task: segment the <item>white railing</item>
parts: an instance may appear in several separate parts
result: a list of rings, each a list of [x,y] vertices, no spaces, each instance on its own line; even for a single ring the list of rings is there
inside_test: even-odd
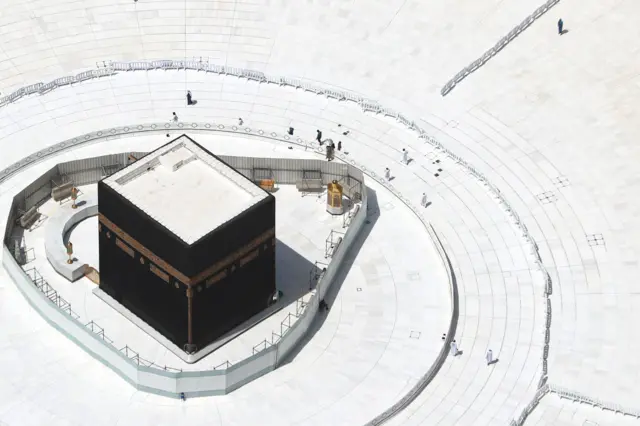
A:
[[[534,396],[532,401],[525,407],[520,415],[509,423],[509,426],[523,426],[529,414],[536,408],[540,401],[549,391],[549,387],[546,383],[537,390]]]
[[[38,83],[23,87],[17,90],[4,97],[0,97],[0,107],[13,103],[26,96],[36,93],[41,94],[45,94],[53,89],[71,84],[115,74],[115,70],[109,67],[105,67],[79,73],[79,74],[72,76],[67,76],[45,83]]]
[[[550,384],[548,386],[549,392],[556,394],[561,398],[568,399],[573,401],[590,405],[604,410],[608,410],[613,412],[638,418],[640,418],[640,409],[633,409],[619,404],[590,397],[575,391],[573,391],[563,387]]]
[[[489,49],[479,58],[475,60],[465,67],[446,83],[441,90],[441,95],[445,96],[460,82],[487,62],[515,38],[552,7],[561,0],[548,0],[509,32],[506,36],[502,37],[494,46]]]
[[[346,254],[364,223],[367,215],[367,202],[366,191],[362,191],[360,208],[353,216],[340,245],[336,249],[326,271],[319,277],[316,288],[306,302],[302,297],[296,301],[294,310],[281,321],[279,333],[273,331],[270,339],[265,339],[254,346],[247,358],[234,364],[228,361],[204,371],[186,371],[165,365],[158,365],[142,356],[128,345],[121,348],[115,347],[112,340],[106,335],[103,328],[93,321],[83,324],[67,302],[51,287],[35,268],[25,271],[15,261],[8,247],[4,246],[3,263],[29,302],[50,322],[86,350],[106,363],[137,388],[175,397],[182,391],[188,396],[196,396],[227,393],[248,382],[247,378],[254,379],[276,368],[296,346],[307,331],[318,309],[319,301],[324,298]],[[15,174],[36,163],[64,151],[116,135],[155,132],[165,133],[169,129],[177,130],[186,129],[207,132],[230,132],[261,137],[302,146],[322,154],[322,149],[311,142],[271,132],[267,135],[263,130],[257,129],[230,127],[213,123],[154,123],[101,130],[61,142],[31,155],[0,171],[0,185]],[[158,380],[148,377],[160,374],[175,379],[175,385],[159,384]],[[112,361],[114,353],[126,360],[127,365]],[[72,322],[59,316],[60,311],[72,317]],[[53,311],[47,301],[51,302],[57,308]],[[362,174],[354,178],[362,183]],[[335,157],[347,160],[341,153]],[[356,165],[355,161],[349,159],[348,164]],[[40,294],[29,291],[35,287]],[[193,381],[195,375],[202,380]],[[135,371],[130,370],[130,366],[135,367]],[[32,284],[25,287],[24,282]]]
[[[549,350],[551,307],[549,299],[552,289],[552,283],[550,275],[544,266],[537,245],[518,215],[498,189],[478,170],[448,149],[417,125],[415,121],[389,108],[384,107],[374,100],[367,99],[356,93],[322,86],[299,79],[264,75],[258,81],[267,84],[273,83],[283,86],[288,86],[319,94],[331,99],[340,99],[357,103],[364,112],[371,112],[392,118],[416,133],[417,137],[456,163],[483,184],[505,211],[530,247],[530,251],[538,268],[545,278],[545,306],[546,314],[544,338],[545,344],[542,356],[543,360],[543,370],[539,383],[541,389],[548,375],[547,362]],[[103,62],[100,66],[108,76],[118,71],[187,69],[234,76],[248,79],[259,74],[250,74],[250,70],[222,66],[200,61],[183,61],[163,60],[161,61],[114,62]],[[144,125],[109,130],[115,134],[131,133],[169,129],[208,130],[212,124],[205,124],[203,129],[198,123],[185,124],[181,123],[164,123],[160,125],[154,124],[155,128],[149,129]],[[36,162],[52,148],[47,148],[20,161],[0,172],[0,183],[25,165]],[[268,134],[257,132],[262,136],[315,149],[319,154],[323,154],[321,148],[309,142],[272,132]],[[386,187],[394,190],[390,183],[354,160],[346,157],[339,152],[335,157],[355,166]],[[63,150],[86,142],[78,137],[58,148]],[[421,220],[427,223],[420,210],[412,208]],[[223,125],[218,125],[219,130],[233,131]],[[413,205],[404,196],[400,197],[409,205]],[[254,133],[251,129],[246,129],[248,134]],[[317,308],[317,303],[313,308],[314,315]],[[93,135],[96,137],[101,136],[98,132]],[[83,138],[91,139],[91,134]],[[559,0],[550,0],[554,4]]]

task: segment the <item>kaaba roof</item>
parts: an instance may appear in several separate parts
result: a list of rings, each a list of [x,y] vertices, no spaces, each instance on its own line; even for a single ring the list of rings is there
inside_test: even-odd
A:
[[[188,244],[192,244],[210,232],[270,195],[254,183],[207,151],[188,137],[183,135],[105,179],[106,184]]]

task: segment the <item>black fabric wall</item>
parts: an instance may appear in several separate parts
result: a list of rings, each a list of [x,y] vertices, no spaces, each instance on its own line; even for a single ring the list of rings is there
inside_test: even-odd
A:
[[[99,212],[139,243],[186,276],[193,277],[270,230],[275,230],[275,198],[272,194],[231,220],[212,231],[190,246],[176,236],[102,181],[98,185]],[[168,284],[150,271],[148,259],[141,265],[139,252],[134,248],[135,254],[133,259],[115,243],[116,236],[112,231],[110,239],[106,237],[107,227],[103,226],[100,235],[100,288],[122,304],[147,323],[181,348],[188,342],[188,303],[185,284],[179,284],[176,290],[174,276]],[[236,259],[236,269],[225,278],[209,287],[202,283],[194,288],[192,312],[193,341],[200,349],[266,307],[276,289],[274,235],[260,246],[260,255],[241,267]],[[190,209],[191,205],[168,201],[167,208],[180,209]],[[200,211],[204,216],[208,211]]]
[[[189,249],[188,257],[192,271],[198,271],[194,275],[206,269],[217,261],[222,259],[231,253],[243,247],[255,238],[271,229],[275,229],[275,198],[270,193],[269,196],[226,223],[215,229],[193,244]]]
[[[233,219],[223,224],[189,246],[144,212],[101,181],[98,185],[99,212],[148,249],[182,273],[190,277],[194,276],[270,229],[275,228],[275,197],[270,195]],[[186,209],[191,207],[176,205],[167,208]],[[207,211],[202,211],[203,216]]]
[[[150,271],[150,265],[147,259],[141,265],[139,253],[135,252],[133,259],[126,252],[116,245],[116,236],[111,232],[111,238],[107,237],[108,228],[102,226],[99,237],[100,277],[100,288],[128,309],[145,322],[181,348],[187,343],[188,323],[188,303],[186,295],[186,288],[183,284],[176,288],[172,279],[169,284]]]
[[[213,284],[208,289],[204,283],[196,287],[192,301],[193,337],[194,342],[200,349],[205,346],[267,307],[276,290],[275,257],[275,248],[269,239],[266,249],[260,246],[260,253],[258,257],[241,267],[236,266],[235,272],[228,269],[229,276],[225,279]]]
[[[148,249],[178,270],[185,273],[189,263],[188,258],[187,244],[183,242],[163,226],[103,182],[98,182],[98,192],[99,212]],[[183,208],[181,205],[174,208]]]

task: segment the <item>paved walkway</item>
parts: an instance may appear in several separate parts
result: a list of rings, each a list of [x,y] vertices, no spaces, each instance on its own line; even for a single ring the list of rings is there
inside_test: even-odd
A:
[[[0,23],[0,91],[5,94],[22,85],[58,77],[95,65],[95,61],[206,56],[218,63],[322,81],[355,90],[415,117],[448,147],[482,171],[509,199],[537,242],[554,286],[549,368],[550,381],[589,395],[637,407],[640,329],[628,326],[638,322],[639,302],[633,282],[638,275],[640,202],[628,194],[640,193],[637,168],[639,123],[634,110],[640,99],[637,76],[640,63],[636,45],[638,3],[630,0],[612,2],[563,0],[443,100],[439,94],[440,86],[540,5],[538,1],[496,3],[485,1],[448,3],[446,8],[423,2],[351,2],[332,7],[259,1],[237,3],[156,1],[72,3],[11,1],[4,5]],[[452,254],[461,287],[461,320],[458,339],[464,356],[446,364],[437,380],[404,415],[407,422],[464,423],[466,419],[500,425],[530,399],[540,368],[541,330],[544,312],[540,281],[518,234],[483,189],[393,123],[362,115],[355,107],[277,87],[261,86],[232,78],[209,79],[200,73],[138,73],[75,86],[23,101],[0,112],[1,143],[3,161],[9,162],[32,152],[34,147],[111,125],[169,119],[171,111],[201,119],[244,116],[245,121],[281,130],[291,123],[310,140],[316,128],[331,129],[341,123],[354,131],[344,142],[347,149],[378,168],[391,167],[398,180],[393,183],[410,197],[418,197],[425,187],[434,203],[427,212]],[[481,356],[490,345],[501,359],[489,375],[482,365]],[[201,103],[189,112],[179,106],[188,87]],[[407,146],[417,161],[407,168],[397,165],[402,147]],[[555,33],[555,21],[563,16],[568,33],[560,37]],[[435,159],[442,161],[443,174],[434,178]],[[506,368],[503,381],[496,379],[501,368]]]
[[[526,426],[573,426],[577,425],[584,426],[637,426],[640,421],[636,418],[623,415],[591,406],[586,404],[581,404],[560,398],[554,394],[548,394],[543,398],[538,406],[529,417],[526,422]]]
[[[211,75],[206,87],[216,87],[214,92],[199,91],[200,104],[194,108],[179,110],[182,119],[204,120],[212,115],[243,116],[247,125],[282,130],[272,124],[280,117],[291,117],[303,138],[312,139],[316,128],[324,129],[324,136],[343,141],[343,149],[373,170],[381,171],[387,166],[391,168],[394,186],[417,204],[425,191],[432,203],[425,211],[441,235],[454,264],[460,290],[460,319],[456,338],[463,355],[448,361],[426,393],[422,405],[436,405],[434,412],[406,412],[414,420],[436,419],[452,423],[484,413],[487,424],[505,421],[516,416],[521,405],[526,404],[534,392],[539,374],[544,310],[541,301],[541,281],[536,279],[524,243],[502,210],[483,187],[451,161],[429,148],[392,121],[363,115],[354,106],[327,101],[312,94],[288,93],[287,109],[276,107],[280,99],[272,100],[261,92],[271,93],[273,88]],[[379,189],[375,191],[381,215],[372,233],[380,254],[363,252],[375,265],[385,265],[391,271],[386,273],[378,266],[378,279],[370,275],[371,267],[365,267],[363,278],[355,278],[352,286],[379,286],[381,311],[390,314],[391,292],[385,287],[406,288],[407,295],[395,301],[395,325],[405,330],[393,333],[407,334],[396,350],[391,347],[380,361],[395,373],[379,375],[385,386],[366,387],[386,394],[387,407],[409,389],[421,375],[409,374],[404,380],[397,370],[401,363],[399,354],[408,350],[406,338],[414,331],[422,334],[420,341],[430,340],[431,352],[422,353],[421,368],[412,365],[410,370],[426,372],[441,342],[440,336],[448,327],[444,321],[438,328],[426,316],[432,306],[449,311],[449,306],[435,300],[448,300],[448,291],[442,279],[438,280],[440,296],[436,298],[420,297],[414,288],[430,274],[420,260],[401,254],[396,245],[404,241],[415,243],[412,228],[405,228],[413,216],[397,219],[403,207]],[[145,73],[131,73],[105,81],[93,82],[83,89],[87,98],[101,92],[104,85],[118,86],[123,93],[143,84],[158,88],[159,96],[167,96],[160,90],[177,77],[169,73],[150,73],[148,81]],[[352,421],[364,422],[377,413],[368,404],[338,400],[335,395],[329,397],[334,405],[304,423],[322,424],[324,417],[339,414],[347,424]],[[131,110],[126,114],[105,115],[93,122],[68,119],[64,131],[66,135],[123,123],[146,110]],[[127,105],[144,105],[147,93],[112,100],[119,108],[128,109]],[[486,367],[483,354],[491,347],[500,361],[494,367]],[[408,149],[412,160],[408,166],[400,165],[402,146]],[[223,109],[227,99],[241,97],[245,101],[232,103],[236,110]],[[264,104],[269,105],[270,115],[251,112]],[[81,114],[80,107],[71,105],[68,117]],[[342,347],[335,355],[341,357],[354,351]],[[401,387],[389,386],[392,376],[401,381]],[[265,379],[254,387],[270,386],[272,379]],[[404,303],[422,303],[409,311]],[[320,386],[327,381],[326,373],[314,386]],[[130,146],[131,141],[118,141],[119,146]],[[384,229],[385,234],[375,237],[377,228]],[[102,108],[109,108],[108,99],[102,99]],[[386,217],[393,217],[392,222],[382,225]],[[20,131],[11,137],[17,139],[23,137]],[[432,250],[425,246],[416,253]],[[358,335],[357,329],[344,335]],[[315,382],[310,375],[304,382]],[[319,373],[325,369],[317,367],[313,371]],[[399,322],[398,315],[408,319]],[[327,323],[321,330],[328,332]]]
[[[29,364],[41,355],[25,353],[22,359],[17,355],[30,350],[11,338],[0,356],[7,360],[1,373],[8,379],[0,386],[7,399],[0,407],[0,418],[10,425],[21,424],[23,419],[37,423],[46,418],[80,424],[95,416],[97,424],[135,424],[145,417],[160,425],[189,420],[197,424],[289,424],[326,424],[328,418],[343,418],[343,424],[362,423],[392,404],[408,383],[415,382],[431,365],[442,344],[440,334],[447,328],[450,315],[449,293],[446,273],[426,231],[414,215],[388,191],[371,180],[372,223],[347,275],[322,326],[291,363],[225,397],[194,399],[185,404],[137,392],[124,382],[116,387],[102,387],[97,381],[108,375],[119,378],[65,339],[50,327],[37,328],[42,321],[28,306],[20,308],[33,316],[21,315],[14,331],[26,343],[41,336],[31,334],[31,329],[51,333],[51,345],[45,351],[61,354],[74,353],[64,371],[74,370],[81,373],[81,380],[74,374],[52,385],[50,374],[64,375],[57,370],[63,367],[57,358],[47,363],[52,373],[31,377]],[[295,156],[295,152],[268,142],[227,137],[195,134],[194,138],[203,140],[204,145],[218,153],[231,155],[251,152],[259,156]],[[140,141],[135,138],[106,142],[68,153],[34,167],[11,182],[12,186],[20,186],[56,162],[84,156],[152,148],[149,136]],[[19,386],[24,381],[33,382],[34,389],[27,395]],[[299,401],[283,416],[282,406],[286,401]],[[203,410],[218,410],[221,416],[212,420]],[[60,399],[82,401],[81,405],[60,404]],[[9,282],[5,290],[19,297],[19,293]],[[165,135],[156,135],[156,144],[165,143]],[[167,410],[166,416],[155,418],[153,412]],[[25,400],[36,401],[39,408],[24,404]],[[6,206],[10,194],[8,190],[1,199]],[[368,400],[371,394],[378,395],[375,404]],[[95,386],[103,389],[99,393],[91,391]],[[299,156],[309,156],[300,150]],[[104,328],[109,335],[109,323]]]

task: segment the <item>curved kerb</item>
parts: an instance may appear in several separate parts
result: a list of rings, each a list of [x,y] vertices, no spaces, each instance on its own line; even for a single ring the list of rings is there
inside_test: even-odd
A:
[[[449,353],[449,347],[457,329],[459,314],[459,297],[456,277],[450,260],[445,250],[443,245],[434,228],[430,224],[426,227],[443,262],[449,278],[451,293],[451,299],[452,311],[450,324],[445,341],[433,365],[428,371],[404,397],[391,407],[367,423],[366,426],[381,425],[392,418],[403,410],[413,402],[435,377],[438,372],[444,363]]]
[[[118,350],[104,335],[104,331],[98,325],[99,334],[91,329],[79,322],[77,315],[73,315],[70,305],[56,294],[53,300],[48,296],[53,293],[51,288],[36,270],[23,271],[13,257],[5,243],[3,263],[23,294],[36,310],[52,325],[88,352],[111,368],[138,389],[169,396],[177,397],[181,391],[192,397],[227,393],[274,369],[305,336],[318,309],[319,300],[323,299],[338,272],[346,254],[365,222],[367,211],[367,194],[360,189],[361,207],[353,216],[341,242],[335,250],[326,271],[318,281],[309,301],[305,303],[300,299],[296,305],[295,319],[287,324],[271,342],[264,341],[254,347],[252,355],[233,365],[226,363],[227,368],[203,371],[173,372],[178,369],[164,367],[160,369],[142,358],[128,346]],[[24,170],[35,163],[69,149],[69,142],[63,142],[46,149],[46,154],[30,156],[20,161],[21,166],[14,165],[0,172],[3,176],[1,184],[11,175]],[[99,131],[88,137],[75,138],[74,147],[109,137],[110,131]],[[362,173],[355,167],[351,166],[348,173],[350,177],[364,185]],[[162,376],[162,384],[149,376]],[[221,131],[218,127],[209,126],[213,132]],[[152,130],[157,125],[149,125]],[[166,383],[172,379],[174,383]]]
[[[498,201],[512,220],[513,224],[520,229],[522,237],[528,242],[537,265],[545,277],[545,292],[547,316],[545,338],[545,347],[542,354],[543,370],[539,383],[539,389],[544,386],[548,374],[547,363],[549,349],[550,321],[551,317],[549,296],[552,292],[552,280],[543,263],[536,243],[519,217],[499,190],[485,176],[464,160],[445,147],[412,120],[392,109],[384,107],[375,100],[367,99],[356,93],[318,84],[300,79],[269,75],[254,70],[224,66],[197,61],[174,60],[159,60],[161,61],[103,62],[103,67],[68,77],[61,85],[71,84],[91,78],[98,78],[114,74],[118,72],[179,69],[186,69],[213,73],[223,75],[230,75],[258,82],[292,87],[341,101],[350,101],[358,104],[364,112],[371,112],[395,119],[408,129],[414,131],[418,137],[453,160],[479,180]],[[0,107],[30,94],[43,92],[31,85],[14,92],[10,95],[0,99]],[[38,160],[43,154],[39,152],[19,162],[0,172],[0,183],[24,164],[25,166]],[[293,140],[286,135],[282,138],[286,142],[312,147],[309,143],[299,140]],[[411,208],[424,224],[425,217],[414,208]],[[380,178],[376,178],[380,183],[389,189],[393,187]],[[176,125],[162,123],[161,126],[177,127],[182,128],[183,122]],[[375,178],[375,174],[370,174],[364,166],[359,168],[366,174]],[[277,138],[278,134],[274,132],[265,137]],[[353,160],[348,160],[349,164],[356,165]],[[46,84],[50,84],[63,79],[58,79]]]
[[[82,146],[111,137],[106,135],[113,135],[112,129],[105,131],[98,131],[57,144],[44,150],[46,152],[41,155],[32,155],[9,167],[1,172],[0,184],[19,172],[24,171],[32,165],[73,148]],[[67,330],[60,322],[60,316],[56,319],[46,312],[34,297],[38,297],[42,300],[46,299],[44,295],[37,292],[27,290],[19,285],[20,290],[34,307],[47,321],[80,346],[104,363],[139,389],[156,393],[167,394],[167,392],[141,385],[130,378],[114,363],[109,361],[98,353]],[[292,349],[295,345],[305,334],[317,309],[317,305],[315,309],[303,311],[303,317],[290,328],[282,336],[296,335],[296,342],[287,346],[288,351]],[[135,365],[139,371],[149,373],[156,373],[150,362],[146,362],[132,349],[127,346],[124,354],[113,347],[109,348],[120,356],[124,355],[126,359]],[[366,217],[366,194],[359,212],[360,216],[352,219],[350,229],[355,230],[345,237],[341,245],[343,254],[347,252],[350,244],[356,237],[359,228],[353,229],[354,225],[359,222],[361,227]],[[239,129],[232,126],[228,129],[220,125],[207,125],[208,123],[199,123],[200,125],[189,126],[189,128],[209,129],[200,132],[230,132],[245,135],[252,132],[247,129]],[[10,274],[16,281],[20,279],[20,275],[27,275],[14,260],[6,246],[3,261]],[[304,141],[292,140],[288,137],[269,134],[270,139],[288,143],[297,144],[313,150],[319,154],[323,153],[321,149]],[[418,209],[399,193],[381,177],[369,172],[369,176],[386,186],[393,194],[415,212]],[[265,345],[264,349],[245,360],[228,368],[216,370],[217,375],[228,374],[227,370],[236,369],[248,362],[253,357],[260,357],[266,351],[271,353],[273,346],[277,346],[279,342],[270,346]],[[315,300],[320,300],[331,284],[334,274],[328,268],[323,281],[318,283],[319,293]],[[136,133],[147,132],[164,132],[166,129],[158,130],[157,124],[149,124],[145,125],[128,126],[118,129],[122,131],[126,129],[136,129]],[[443,262],[448,259],[441,244],[432,227],[426,223],[431,238],[442,258]],[[457,322],[457,290],[456,288],[454,299],[453,324],[450,333],[452,337],[455,333],[455,326]],[[431,369],[429,376],[433,377],[442,364],[443,359],[440,355]],[[169,377],[174,374],[179,378],[181,374],[187,376],[200,377],[199,372],[190,371],[178,373],[170,373]],[[341,153],[336,156],[355,167],[366,168],[351,159],[347,160]],[[63,318],[68,322],[73,322],[74,319],[69,306],[64,304],[69,310]],[[202,390],[195,392],[187,392],[192,396],[203,396],[212,393]],[[286,354],[279,355],[277,348],[275,362],[276,366],[280,360],[285,358]],[[251,136],[262,138],[265,132],[257,130]],[[103,328],[97,327],[100,332],[101,341],[106,344]],[[309,312],[306,316],[309,320],[305,327],[297,325],[304,322],[304,315]],[[335,264],[332,260],[330,266],[335,265],[332,270],[338,271],[341,262]],[[414,398],[426,386],[427,380],[422,388],[413,392]],[[250,377],[254,379],[271,370],[268,370]],[[453,272],[449,262],[448,274],[450,278]],[[442,353],[446,356],[446,345],[443,345]],[[165,366],[161,371],[174,370]],[[32,282],[28,282],[27,287],[33,287]],[[95,331],[91,330],[91,335],[95,337]],[[311,300],[306,306],[314,305]],[[87,328],[83,327],[83,331],[90,332]],[[424,217],[419,216],[420,220],[424,222]],[[14,265],[7,265],[8,261]],[[296,332],[296,327],[301,331]],[[208,370],[205,374],[212,373]],[[235,385],[233,389],[240,387]],[[387,419],[390,413],[386,413]],[[91,323],[93,327],[96,323]]]

